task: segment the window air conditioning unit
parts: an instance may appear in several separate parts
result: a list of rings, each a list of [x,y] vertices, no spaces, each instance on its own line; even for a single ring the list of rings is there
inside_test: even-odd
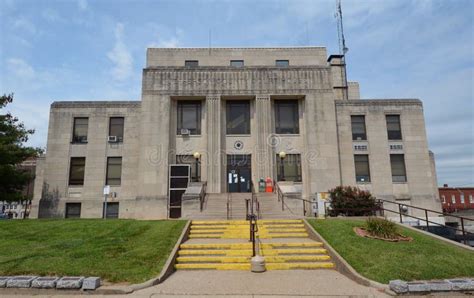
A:
[[[181,135],[190,135],[190,130],[188,129],[181,129]]]
[[[118,140],[117,136],[108,136],[108,142],[111,143],[116,143]]]
[[[358,136],[360,137],[357,137],[357,140],[360,140],[358,141],[362,140],[362,137]]]

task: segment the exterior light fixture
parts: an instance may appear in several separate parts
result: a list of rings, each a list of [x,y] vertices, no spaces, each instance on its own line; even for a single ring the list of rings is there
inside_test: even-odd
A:
[[[280,152],[278,153],[280,154],[278,154],[281,160],[280,165],[280,172],[281,176],[280,179],[281,181],[285,181],[284,168],[283,160],[284,160],[286,156],[286,152],[282,151]]]
[[[198,173],[199,164],[199,160],[201,155],[200,153],[196,151],[196,152],[193,153],[193,157],[194,157],[196,162],[195,167],[196,168],[195,172],[196,176],[196,179],[199,183],[200,179]]]

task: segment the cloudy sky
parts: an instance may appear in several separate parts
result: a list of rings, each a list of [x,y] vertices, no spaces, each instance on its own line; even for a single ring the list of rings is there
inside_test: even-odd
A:
[[[22,119],[28,127],[37,129],[30,141],[31,145],[44,147],[46,143],[49,104],[56,100],[140,100],[141,71],[145,63],[145,51],[147,47],[206,47],[209,43],[209,31],[212,31],[212,46],[300,46],[311,45],[326,46],[329,53],[337,53],[337,37],[334,0],[322,1],[255,1],[231,0],[227,1],[75,0],[0,0],[0,93],[15,92],[15,102],[7,108]],[[347,57],[349,80],[360,81],[362,98],[419,98],[423,100],[430,149],[437,155],[438,184],[474,185],[474,57],[473,1],[383,0],[343,0],[344,25],[347,43],[350,50]]]

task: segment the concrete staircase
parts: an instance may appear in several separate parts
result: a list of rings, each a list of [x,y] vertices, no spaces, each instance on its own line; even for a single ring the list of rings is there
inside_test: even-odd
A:
[[[190,218],[197,220],[225,219],[242,220],[246,218],[246,199],[251,199],[251,193],[219,193],[217,194],[207,194],[203,207],[203,211],[195,214]],[[303,217],[303,214],[296,214],[289,208],[287,206],[283,212],[281,202],[278,202],[277,194],[271,193],[258,193],[257,197],[260,204],[260,213],[262,219],[274,219],[295,218],[299,218]],[[227,218],[227,202],[229,202],[229,218]]]
[[[257,195],[258,201],[260,205],[260,209],[261,219],[273,219],[296,218],[302,218],[303,214],[290,209],[287,205],[283,211],[282,208],[282,203],[278,201],[277,194],[273,193],[258,193]]]
[[[191,226],[190,239],[181,245],[178,254],[177,262],[175,268],[179,270],[190,269],[239,270],[250,270],[250,260],[252,253],[252,245],[249,241],[249,223],[245,221],[193,221]],[[329,269],[335,267],[321,242],[316,242],[309,238],[302,220],[285,220],[258,220],[258,244],[259,254],[265,257],[267,270],[314,269]]]

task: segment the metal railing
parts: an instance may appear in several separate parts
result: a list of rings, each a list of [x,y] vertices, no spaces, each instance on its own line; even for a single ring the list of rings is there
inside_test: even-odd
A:
[[[474,233],[470,232],[465,229],[465,223],[468,221],[474,225],[474,219],[449,214],[433,210],[382,199],[376,199],[377,205],[372,208],[328,208],[328,202],[324,202],[325,216],[330,216],[330,211],[340,211],[346,214],[362,213],[362,216],[366,216],[370,215],[377,216],[384,216],[386,212],[398,214],[400,223],[404,223],[403,219],[408,217],[423,222],[427,232],[435,233],[429,228],[436,226],[448,229],[455,232],[460,232],[460,237],[455,237],[455,240],[460,240],[458,241],[468,245],[468,239],[474,240]],[[430,220],[433,215],[437,217],[445,216],[456,218],[460,221],[461,228],[459,228],[443,224]],[[410,212],[416,210],[424,215],[423,217],[416,216]],[[387,208],[383,204],[391,204],[395,206],[393,209]],[[444,235],[439,235],[448,238]],[[421,224],[418,226],[421,228]]]
[[[231,212],[232,214],[231,199],[231,194],[229,193],[227,193],[227,200],[226,204],[227,210],[227,220],[231,219],[232,215]]]
[[[247,212],[246,219],[249,220],[249,241],[252,242],[252,257],[256,256],[257,251],[256,244],[257,239],[256,238],[256,234],[258,231],[258,226],[257,221],[260,216],[260,208],[257,195],[255,191],[254,185],[252,181],[250,182],[251,194],[251,199],[246,199],[246,210]]]
[[[207,193],[207,181],[205,181],[204,183],[203,181],[201,192],[199,196],[200,200],[200,211],[202,212],[204,208],[204,205]]]
[[[286,199],[287,195],[285,195],[278,184],[279,183],[274,182],[275,190],[277,194],[278,202],[282,201],[281,202],[282,206],[282,211],[285,211],[285,205],[287,209],[294,215],[295,215],[292,210],[288,206],[285,202],[285,197]],[[303,207],[303,216],[306,216],[307,211],[306,208],[306,203],[312,204],[310,203],[313,203],[309,200],[301,198],[295,197],[291,199],[296,199],[302,201]]]

